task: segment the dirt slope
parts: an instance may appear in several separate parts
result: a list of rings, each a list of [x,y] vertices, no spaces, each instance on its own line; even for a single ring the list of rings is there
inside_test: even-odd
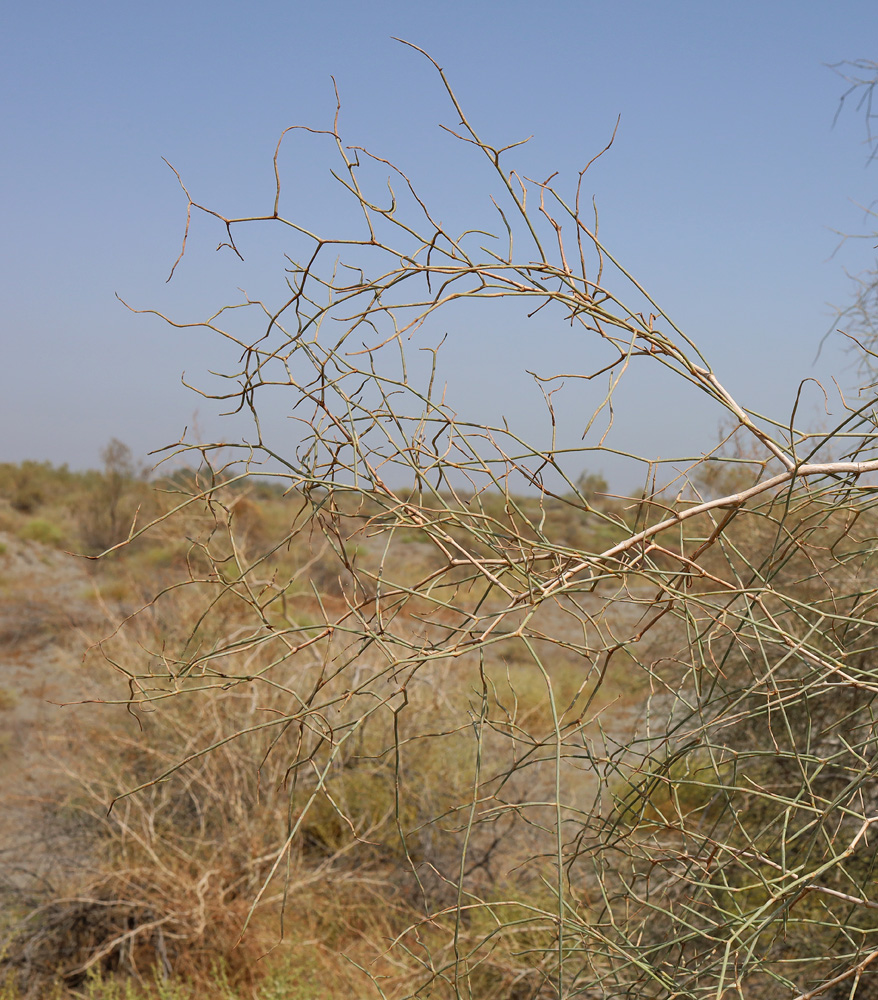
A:
[[[22,540],[11,534],[0,531],[0,887],[8,901],[58,874],[59,868],[77,861],[69,855],[73,848],[47,820],[46,804],[57,798],[64,781],[52,757],[61,756],[71,731],[96,711],[85,706],[62,705],[95,695],[97,681],[83,665],[83,652],[107,627],[107,619],[97,602],[87,562],[40,543]]]

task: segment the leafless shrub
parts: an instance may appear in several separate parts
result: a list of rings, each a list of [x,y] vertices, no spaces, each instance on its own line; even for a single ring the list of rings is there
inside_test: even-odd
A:
[[[130,448],[116,438],[112,438],[101,452],[103,470],[93,477],[90,494],[82,508],[78,512],[78,521],[82,543],[88,552],[100,552],[122,542],[127,536],[146,494],[142,487],[146,471],[136,463]]]
[[[374,952],[396,975],[363,965],[377,996],[806,997],[864,989],[878,950],[878,903],[871,897],[878,802],[874,796],[875,426],[873,395],[837,403],[841,419],[824,433],[789,425],[762,418],[730,394],[706,357],[611,255],[583,205],[583,171],[569,198],[552,181],[528,181],[508,166],[515,144],[500,149],[482,139],[434,62],[460,123],[449,131],[494,169],[497,232],[447,230],[402,170],[342,137],[339,125],[284,133],[329,142],[338,156],[337,179],[355,214],[349,235],[317,237],[281,214],[280,166],[272,211],[231,219],[188,198],[187,230],[195,212],[220,221],[224,245],[238,254],[242,228],[284,226],[302,255],[290,257],[286,302],[248,301],[201,324],[242,349],[220,392],[204,392],[254,416],[253,435],[234,463],[229,443],[199,444],[203,470],[176,512],[204,517],[186,590],[205,602],[196,626],[140,653],[107,653],[130,687],[123,700],[137,713],[176,698],[251,709],[221,715],[222,738],[196,730],[181,752],[133,780],[106,823],[131,823],[132,810],[158,817],[172,780],[190,795],[192,817],[203,825],[203,769],[247,738],[264,747],[261,785],[270,799],[260,844],[240,842],[231,823],[200,827],[218,857],[235,858],[243,928],[276,894],[286,916],[299,872],[363,851],[405,898],[407,922]],[[580,450],[527,444],[509,425],[468,422],[444,399],[430,317],[457,300],[519,300],[538,323],[554,311],[591,343],[595,367],[565,376],[583,385],[607,379]],[[601,499],[578,475],[606,450],[615,392],[630,369],[660,367],[685,392],[704,394],[728,417],[733,442],[666,466],[637,455],[647,485],[638,501]],[[235,530],[236,491],[255,474],[276,479],[288,490],[289,524],[273,539]],[[285,388],[301,431],[294,454],[273,445],[256,418],[264,392]],[[574,545],[558,529],[558,510],[574,511],[582,523]],[[192,891],[213,869],[199,857],[189,860]],[[538,375],[554,427],[553,377]],[[242,310],[257,320],[253,336],[241,337]],[[178,813],[171,809],[170,836],[184,838]],[[151,896],[141,914],[165,912]],[[252,787],[236,765],[234,787]]]

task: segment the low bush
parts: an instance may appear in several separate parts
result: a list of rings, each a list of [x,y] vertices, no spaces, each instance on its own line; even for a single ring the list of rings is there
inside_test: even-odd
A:
[[[57,547],[61,546],[64,541],[64,532],[59,526],[44,518],[35,518],[26,522],[19,530],[18,535],[23,539]]]

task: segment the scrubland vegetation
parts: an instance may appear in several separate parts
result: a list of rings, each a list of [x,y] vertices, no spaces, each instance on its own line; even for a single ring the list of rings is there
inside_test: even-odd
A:
[[[231,219],[187,197],[187,225],[218,223],[224,248],[237,253],[254,226],[286,227],[285,301],[236,303],[201,324],[240,349],[240,365],[199,390],[254,418],[249,441],[177,444],[150,479],[116,441],[106,451],[104,472],[83,475],[31,464],[0,469],[6,586],[21,606],[3,626],[7,649],[43,671],[50,643],[73,642],[65,614],[89,653],[60,683],[81,708],[40,716],[55,772],[12,743],[5,766],[19,784],[37,767],[31,792],[12,786],[21,818],[46,835],[7,882],[3,956],[8,996],[165,997],[604,998],[873,997],[878,957],[876,870],[876,424],[873,387],[832,397],[826,427],[799,426],[795,398],[784,421],[760,415],[730,394],[707,358],[615,260],[580,206],[584,171],[570,193],[522,178],[470,123],[435,63],[456,115],[455,133],[492,169],[495,231],[447,232],[401,169],[342,139],[339,124],[293,137],[328,142],[339,158],[334,172],[354,210],[349,234],[320,239],[282,215],[280,144],[273,212]],[[509,422],[472,423],[451,408],[439,381],[442,338],[430,324],[435,312],[460,299],[512,299],[538,325],[556,315],[590,343],[589,369],[564,376],[585,387],[604,380],[578,448],[562,447],[555,435],[555,376],[538,375],[551,441],[528,444]],[[634,366],[660,367],[686,393],[708,397],[727,423],[723,441],[666,466],[648,456],[625,455],[645,485],[636,497],[614,496],[591,474],[611,448],[615,389]],[[258,417],[263,397],[285,391],[297,435],[273,435]],[[61,548],[94,556],[69,575]],[[30,695],[8,688],[5,713]]]
[[[572,650],[541,677],[523,640],[507,636],[482,656],[437,657],[400,677],[383,652],[355,638],[357,619],[375,598],[350,599],[353,578],[325,537],[314,538],[301,495],[283,492],[268,479],[234,482],[186,469],[165,480],[136,476],[129,461],[127,474],[84,473],[32,463],[0,468],[0,513],[6,558],[15,550],[23,567],[90,548],[96,524],[111,524],[103,504],[159,519],[188,495],[214,490],[108,557],[88,564],[58,589],[57,604],[85,603],[77,623],[30,592],[27,569],[3,584],[19,605],[4,635],[7,657],[28,661],[35,673],[50,643],[88,650],[86,690],[71,695],[81,669],[73,657],[55,698],[76,697],[119,704],[46,722],[45,742],[24,756],[20,747],[6,747],[9,766],[37,766],[43,786],[9,798],[7,807],[53,828],[66,846],[30,860],[42,876],[9,879],[4,896],[9,996],[50,989],[96,997],[217,995],[326,997],[367,993],[372,975],[396,992],[416,984],[423,963],[419,952],[456,934],[459,948],[497,930],[488,914],[457,912],[462,842],[469,889],[517,913],[524,939],[539,952],[552,934],[529,917],[552,906],[547,866],[530,855],[551,847],[540,824],[522,823],[517,810],[542,784],[548,801],[552,786],[543,761],[530,762],[526,782],[516,775],[516,746],[527,732],[549,733],[554,725],[547,681],[558,704],[582,703],[584,671]],[[334,530],[354,541],[359,571],[413,588],[440,565],[424,531],[409,530],[390,557],[369,529],[383,512],[359,502],[331,513]],[[545,506],[535,497],[517,498],[525,517],[544,520],[560,543],[574,548],[590,538],[605,544],[619,534],[601,518],[590,518],[570,497]],[[519,959],[501,935],[474,977],[484,995],[537,994],[540,958]],[[475,758],[510,799],[481,831],[463,811],[471,807]],[[615,726],[626,732],[644,692],[629,680],[605,684],[590,711],[612,703]],[[235,591],[251,550],[265,555],[257,576],[269,643],[252,633],[252,606]],[[389,614],[409,644],[422,648],[433,608],[426,599]],[[289,717],[318,693],[320,709],[307,727]],[[490,711],[498,732],[473,739],[473,723]],[[502,497],[481,503],[485,518],[504,518]],[[192,654],[203,662],[185,679],[172,677]],[[7,712],[31,692],[4,688]],[[399,934],[409,955],[383,955]],[[187,757],[188,766],[160,783],[153,780]],[[145,790],[109,806],[120,792],[147,783]],[[127,526],[103,541],[115,545],[128,536]],[[604,518],[621,503],[606,498]],[[57,854],[72,856],[60,873]],[[129,614],[125,628],[106,637]],[[340,623],[327,635],[326,620]]]

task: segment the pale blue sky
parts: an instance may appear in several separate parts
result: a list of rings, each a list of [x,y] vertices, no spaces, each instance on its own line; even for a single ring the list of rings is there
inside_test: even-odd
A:
[[[273,195],[271,157],[280,130],[293,123],[329,124],[334,104],[330,74],[339,82],[347,137],[403,164],[445,218],[485,215],[485,172],[436,127],[455,122],[434,72],[417,54],[390,40],[398,34],[429,50],[445,69],[473,119],[498,145],[533,134],[519,161],[524,173],[570,177],[605,143],[621,113],[617,144],[590,173],[588,194],[598,198],[603,239],[708,355],[722,379],[748,403],[781,419],[788,415],[799,379],[811,376],[853,383],[850,360],[831,342],[815,366],[813,357],[832,316],[828,303],[846,304],[850,291],[844,268],[857,271],[873,263],[872,242],[851,244],[830,260],[837,241],[831,230],[859,231],[874,193],[878,165],[866,166],[863,120],[850,109],[831,127],[843,83],[823,64],[878,56],[878,9],[873,2],[647,2],[636,0],[561,2],[249,2],[60,3],[7,4],[0,27],[3,258],[0,270],[0,417],[4,429],[0,460],[43,459],[89,467],[110,435],[126,440],[139,455],[177,438],[196,410],[205,438],[224,433],[210,406],[179,385],[183,369],[193,379],[221,365],[227,353],[206,334],[174,332],[152,318],[129,315],[114,296],[193,320],[277,277],[283,264],[281,239],[249,233],[246,266],[213,251],[219,234],[200,219],[188,257],[170,286],[164,283],[181,238],[185,204],[163,156],[175,165],[197,198],[229,213],[266,211]],[[536,392],[517,373],[531,366],[585,369],[588,344],[572,345],[538,317],[529,324],[483,309],[459,320],[465,331],[449,347],[446,376],[457,409],[489,418],[505,413],[534,428],[543,422]],[[625,419],[641,451],[695,453],[716,439],[716,414],[695,408],[681,415],[665,386],[633,381]],[[325,179],[331,160],[317,145],[296,144],[284,155],[286,214],[331,229],[341,209]],[[576,399],[563,413],[576,424]],[[284,428],[280,403],[270,417]]]

